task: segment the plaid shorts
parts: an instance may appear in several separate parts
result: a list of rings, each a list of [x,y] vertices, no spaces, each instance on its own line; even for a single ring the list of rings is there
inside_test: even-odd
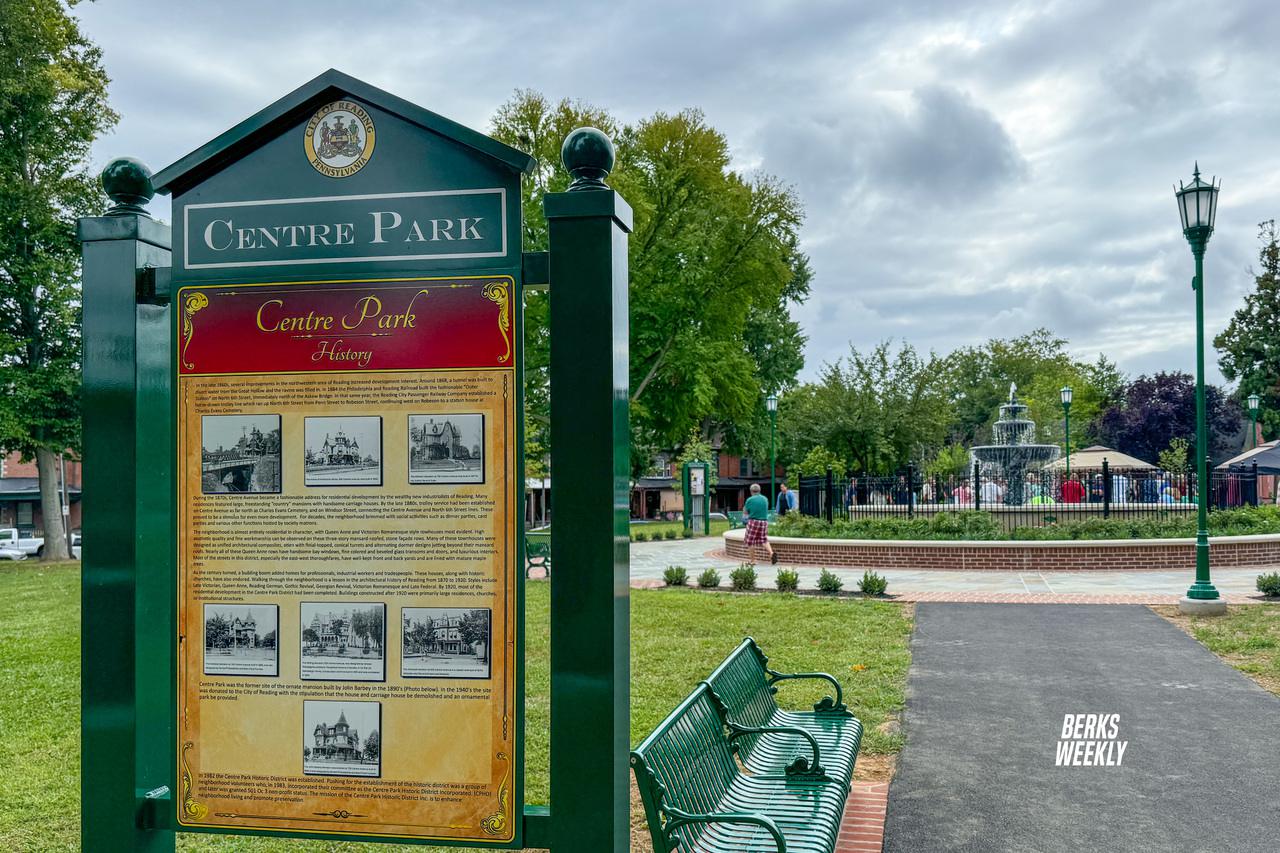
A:
[[[749,519],[747,523],[744,541],[745,545],[749,546],[758,545],[763,545],[767,543],[767,534],[768,522],[764,520],[753,519]]]

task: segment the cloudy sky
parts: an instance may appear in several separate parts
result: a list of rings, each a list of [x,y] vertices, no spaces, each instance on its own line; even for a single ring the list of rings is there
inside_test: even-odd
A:
[[[812,299],[796,312],[809,337],[806,375],[848,351],[890,337],[939,351],[1048,326],[1070,340],[1075,354],[1092,360],[1101,351],[1130,373],[1194,368],[1192,258],[1180,231],[1170,185],[1190,174],[1193,159],[1224,180],[1217,228],[1206,260],[1208,335],[1223,327],[1250,285],[1258,221],[1280,217],[1280,102],[1274,95],[1280,64],[1280,15],[1267,0],[1127,2],[914,0],[901,2],[586,3],[267,2],[175,2],[85,3],[78,8],[87,33],[102,46],[121,125],[95,149],[100,164],[119,154],[136,155],[158,170],[327,68],[335,67],[465,124],[485,130],[494,109],[520,87],[592,101],[626,120],[697,105],[730,140],[736,168],[769,172],[796,186],[807,208],[803,239],[816,271]],[[167,218],[167,202],[159,199],[152,209]]]

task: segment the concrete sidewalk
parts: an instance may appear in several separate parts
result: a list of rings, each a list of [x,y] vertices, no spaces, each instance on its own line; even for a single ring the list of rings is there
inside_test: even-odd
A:
[[[1075,572],[946,571],[884,571],[890,595],[901,601],[950,601],[1175,604],[1194,579],[1194,566],[1188,566],[1185,572],[1103,571]],[[729,572],[740,562],[723,554],[720,537],[631,544],[631,579],[634,586],[659,586],[666,567],[679,564],[688,570],[691,585],[704,568],[716,568],[727,586]],[[1257,601],[1256,569],[1218,569],[1213,572],[1214,583],[1230,603]],[[773,588],[778,567],[793,568],[799,575],[802,590],[814,590],[821,569],[807,566],[800,567],[757,565],[760,588]],[[845,568],[830,569],[845,580],[844,590],[853,592],[863,571]]]
[[[1280,701],[1225,664],[1183,632],[1146,608],[1048,605],[920,604],[917,608],[904,728],[908,740],[890,789],[884,851],[968,851],[1029,853],[1219,851],[1270,853],[1280,848],[1280,815],[1276,803],[1280,774],[1275,737],[1280,728]],[[1128,742],[1120,766],[1055,766],[1065,714],[1119,714],[1115,742]]]

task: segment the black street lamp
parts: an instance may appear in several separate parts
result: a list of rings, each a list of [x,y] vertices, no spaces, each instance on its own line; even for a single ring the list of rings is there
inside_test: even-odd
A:
[[[1256,448],[1257,444],[1257,421],[1260,405],[1260,398],[1258,394],[1254,393],[1247,398],[1248,408],[1251,415],[1251,422],[1250,445],[1251,449]]]
[[[1208,470],[1208,444],[1205,393],[1204,342],[1204,303],[1203,260],[1207,243],[1213,231],[1220,185],[1215,181],[1203,182],[1196,163],[1192,183],[1179,185],[1175,191],[1184,234],[1192,250],[1195,262],[1195,277],[1193,281],[1196,303],[1197,367],[1196,388],[1197,438],[1197,490],[1198,518],[1196,542],[1196,579],[1180,602],[1180,609],[1185,613],[1212,615],[1226,613],[1226,605],[1210,578],[1210,556],[1207,525],[1210,484]]]

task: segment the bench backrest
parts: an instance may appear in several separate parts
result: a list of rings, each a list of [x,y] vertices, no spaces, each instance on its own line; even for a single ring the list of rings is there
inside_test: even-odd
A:
[[[708,686],[703,682],[631,753],[631,762],[650,828],[656,853],[670,853],[674,848],[661,829],[665,822],[666,809],[675,808],[688,813],[706,814],[717,811],[718,803],[728,791],[739,770],[728,741],[722,717]],[[680,828],[677,834],[691,845],[707,830],[705,824],[690,824]]]
[[[705,682],[722,705],[727,721],[750,727],[767,726],[777,710],[773,687],[769,682],[766,657],[752,638],[747,638],[714,670]],[[749,758],[761,735],[745,735],[735,741],[744,759]]]

